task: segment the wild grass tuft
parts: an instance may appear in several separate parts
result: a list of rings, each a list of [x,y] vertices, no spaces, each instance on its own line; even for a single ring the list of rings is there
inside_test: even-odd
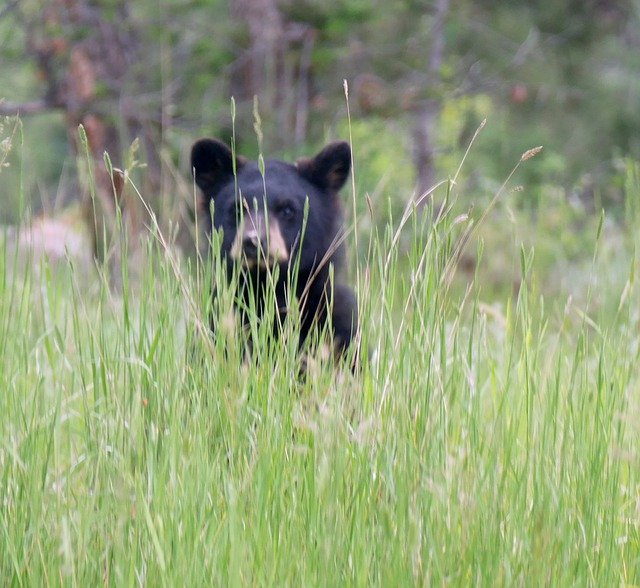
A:
[[[54,272],[40,259],[44,272],[18,266],[15,255],[3,245],[0,262],[0,575],[8,584],[43,585],[431,585],[636,585],[640,580],[639,374],[638,291],[634,275],[637,259],[629,246],[629,276],[615,314],[601,318],[586,304],[567,299],[558,313],[530,286],[533,251],[521,249],[519,292],[499,306],[483,303],[481,268],[459,295],[450,283],[462,246],[474,247],[472,215],[461,215],[452,204],[438,217],[409,212],[373,233],[357,277],[365,346],[372,354],[355,376],[320,353],[309,355],[306,377],[300,378],[293,320],[287,323],[279,342],[266,337],[271,325],[251,321],[254,351],[244,360],[245,341],[225,314],[234,296],[222,278],[219,255],[191,268],[176,258],[156,227],[147,247],[138,287],[114,294],[97,274],[90,284],[70,266]],[[212,283],[220,290],[216,310],[224,337],[208,338],[206,312]],[[638,199],[640,185],[632,182],[628,197]]]

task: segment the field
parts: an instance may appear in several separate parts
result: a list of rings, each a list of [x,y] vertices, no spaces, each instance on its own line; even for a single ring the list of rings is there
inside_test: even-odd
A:
[[[124,266],[120,289],[109,288],[109,277],[67,264],[52,268],[38,258],[27,262],[3,244],[0,258],[0,577],[6,585],[330,585],[541,585],[612,586],[640,584],[640,295],[635,277],[637,269],[635,223],[640,195],[636,172],[629,171],[627,224],[613,226],[602,216],[586,234],[579,295],[554,292],[536,266],[536,253],[526,245],[514,250],[516,285],[487,301],[483,290],[501,230],[503,189],[483,210],[467,217],[450,190],[450,205],[436,222],[412,209],[372,229],[364,211],[350,214],[349,248],[361,252],[349,268],[360,297],[364,346],[371,352],[355,375],[318,353],[308,356],[306,377],[300,376],[291,320],[277,345],[265,340],[269,325],[252,324],[256,346],[250,360],[242,361],[242,340],[234,329],[211,341],[203,321],[210,283],[218,281],[217,259],[198,263],[178,258],[155,231],[134,281]],[[471,253],[478,262],[469,272],[459,271],[460,260]],[[229,305],[232,293],[219,284]]]

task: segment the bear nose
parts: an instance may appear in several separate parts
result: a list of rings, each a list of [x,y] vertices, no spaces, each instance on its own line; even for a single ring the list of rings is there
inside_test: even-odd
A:
[[[260,245],[260,241],[257,234],[248,234],[244,236],[242,244],[243,251],[247,257],[253,258],[257,258],[258,249]]]

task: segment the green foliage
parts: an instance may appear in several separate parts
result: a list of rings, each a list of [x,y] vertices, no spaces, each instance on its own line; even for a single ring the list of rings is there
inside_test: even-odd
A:
[[[411,154],[410,140],[415,102],[428,97],[440,99],[444,113],[436,130],[437,168],[441,179],[459,161],[476,126],[488,115],[490,123],[471,155],[471,169],[468,188],[470,202],[482,197],[483,186],[490,185],[506,171],[511,155],[540,144],[546,147],[538,165],[523,168],[519,180],[535,198],[552,184],[580,197],[595,211],[601,206],[621,211],[624,188],[618,162],[625,157],[640,159],[640,116],[637,106],[640,98],[637,6],[631,1],[583,2],[562,0],[551,7],[544,3],[455,0],[446,19],[444,57],[437,84],[425,79],[434,22],[431,2],[398,0],[394,2],[346,0],[331,3],[309,0],[278,3],[286,23],[314,27],[307,143],[316,146],[329,130],[344,126],[342,79],[351,82],[353,114],[363,115],[358,124],[368,125],[374,141],[383,116],[388,124],[382,137],[401,132],[405,137],[401,154]],[[197,135],[218,135],[228,139],[233,131],[228,111],[233,76],[249,75],[241,67],[250,40],[233,12],[233,3],[221,1],[166,0],[160,4],[144,2],[132,3],[126,26],[137,30],[141,58],[131,66],[131,79],[144,80],[144,91],[137,91],[131,102],[142,111],[159,111],[172,126],[163,130],[170,156],[184,173],[189,145]],[[72,196],[75,188],[63,120],[55,115],[24,121],[24,134],[31,147],[27,156],[31,173],[24,180],[24,190],[36,209],[56,193]],[[27,1],[0,19],[0,86],[5,98],[19,103],[46,94],[37,60],[25,56],[26,34],[23,24],[40,15],[42,3]],[[383,82],[384,108],[377,113],[358,112],[357,79],[362,74],[373,74]],[[265,111],[265,149],[275,156],[293,148],[291,137],[283,137],[283,115]],[[252,150],[251,100],[239,100],[236,133],[241,151]],[[293,42],[280,65],[297,70],[302,49]],[[283,104],[296,101],[297,87],[269,89]],[[49,36],[83,34],[61,29],[59,23],[47,22],[43,28]],[[98,3],[109,18],[115,17],[121,3],[112,0]],[[1,205],[0,214],[6,219],[15,220],[10,204]],[[4,176],[13,186],[19,182],[13,169]],[[59,185],[61,171],[70,171],[69,182]],[[413,181],[414,173],[408,169],[406,178]]]
[[[629,143],[639,120],[636,112],[629,109],[629,100],[636,102],[638,89],[634,73],[640,64],[632,41],[637,16],[628,2],[597,4],[560,2],[552,10],[542,5],[517,2],[490,6],[490,10],[476,6],[461,19],[464,24],[456,41],[459,47],[456,52],[470,52],[476,58],[477,84],[489,92],[497,107],[499,136],[487,150],[487,154],[498,148],[510,153],[528,148],[524,143],[545,145],[546,154],[553,157],[555,173],[529,177],[526,182],[533,187],[551,181],[565,187],[580,187],[586,179],[604,197],[607,204],[614,204],[621,199],[621,192],[610,188],[611,177],[615,172],[614,162],[620,151],[638,158],[637,146]],[[526,94],[517,98],[512,91],[519,84]],[[592,198],[587,188],[584,193],[587,200]]]
[[[371,2],[364,0],[340,0],[329,4],[320,0],[306,0],[300,1],[286,0],[280,5],[283,12],[290,20],[307,23],[322,31],[329,37],[343,37],[353,25],[371,19],[374,14],[374,8]]]

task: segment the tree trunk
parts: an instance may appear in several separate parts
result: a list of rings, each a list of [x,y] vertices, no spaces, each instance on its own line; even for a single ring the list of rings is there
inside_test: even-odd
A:
[[[25,23],[27,51],[38,65],[39,75],[47,87],[44,98],[24,104],[3,104],[5,114],[9,106],[18,114],[36,113],[55,108],[63,110],[71,149],[81,167],[89,164],[93,186],[87,184],[83,197],[87,220],[93,240],[95,258],[102,263],[107,259],[108,249],[112,242],[118,207],[131,209],[125,213],[125,225],[133,247],[143,227],[141,216],[132,209],[140,204],[136,200],[124,203],[126,191],[113,186],[119,180],[111,176],[104,163],[104,153],[108,154],[113,166],[124,167],[124,147],[139,136],[146,153],[146,178],[148,185],[143,192],[151,196],[150,208],[157,211],[161,169],[159,153],[162,118],[160,108],[136,108],[135,96],[143,95],[144,77],[136,69],[142,61],[138,33],[131,25],[126,0],[51,0],[44,9]],[[86,134],[86,146],[82,144],[78,129],[81,124]],[[119,270],[119,254],[112,270]]]
[[[277,138],[282,146],[302,142],[306,139],[309,105],[311,98],[311,60],[316,38],[315,28],[305,24],[287,21],[279,9],[277,0],[232,0],[231,11],[236,21],[246,28],[249,40],[246,48],[237,58],[232,69],[230,84],[231,95],[235,98],[237,103],[247,105],[241,112],[241,116],[249,117],[254,97],[258,98],[262,121],[277,130]]]
[[[445,21],[449,10],[450,0],[436,0],[432,36],[433,40],[428,62],[427,75],[427,91],[430,98],[422,101],[416,109],[413,135],[414,147],[414,160],[416,168],[416,197],[423,205],[429,202],[430,198],[421,198],[435,186],[435,138],[436,128],[441,108],[439,95],[440,93],[441,77],[440,73],[443,61],[445,42]]]

